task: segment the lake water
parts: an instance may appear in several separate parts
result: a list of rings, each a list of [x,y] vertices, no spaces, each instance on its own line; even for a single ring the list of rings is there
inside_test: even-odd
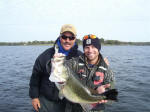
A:
[[[115,74],[116,81],[116,85],[119,91],[119,102],[115,103],[112,105],[107,107],[106,112],[150,112],[150,46],[103,46],[101,51],[104,57],[107,57],[110,63],[110,67],[112,68]],[[0,112],[33,112],[31,101],[28,95],[29,86],[29,82],[34,62],[38,55],[44,51],[46,49],[50,47],[51,46],[0,46]],[[82,49],[82,47],[79,48]]]

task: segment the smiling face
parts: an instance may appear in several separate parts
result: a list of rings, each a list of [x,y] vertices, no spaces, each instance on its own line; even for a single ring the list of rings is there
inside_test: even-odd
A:
[[[65,48],[63,49],[67,51],[71,49],[73,46],[76,40],[76,37],[74,40],[70,40],[69,38],[64,39],[61,37],[60,36],[60,41],[63,48]],[[73,37],[74,35],[70,32],[65,32],[61,35],[64,35],[68,37]]]
[[[96,64],[96,63],[98,60],[99,56],[99,52],[97,48],[92,45],[88,45],[90,46],[85,46],[84,49],[84,53],[87,58],[89,64]]]

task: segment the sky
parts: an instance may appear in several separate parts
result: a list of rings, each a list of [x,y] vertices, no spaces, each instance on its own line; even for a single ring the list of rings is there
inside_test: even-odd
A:
[[[82,39],[83,36],[89,34],[94,34],[98,37],[107,40],[115,40],[131,42],[150,42],[150,0],[0,0],[0,42],[24,42],[37,40],[40,41],[45,41],[56,40],[60,33],[61,26],[64,24],[72,24],[76,27],[77,31],[77,38]]]

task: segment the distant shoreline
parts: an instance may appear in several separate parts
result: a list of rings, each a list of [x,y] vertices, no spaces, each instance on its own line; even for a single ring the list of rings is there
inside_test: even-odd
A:
[[[116,44],[102,44],[102,46],[150,46],[150,44],[118,44],[120,45]],[[9,45],[5,44],[7,45],[0,45],[1,46],[53,46],[53,44],[39,44],[25,45]],[[83,44],[79,44],[77,45],[81,45]]]
[[[52,45],[56,42],[54,41],[40,41],[34,40],[36,41],[21,42],[0,42],[0,46],[25,46],[40,45],[47,45],[54,46]],[[107,45],[105,46],[110,45],[130,45],[145,46],[150,46],[150,42],[124,42],[116,40],[105,40],[102,38],[100,39],[103,46]],[[82,40],[78,39],[77,38],[77,43],[80,45],[82,45]]]

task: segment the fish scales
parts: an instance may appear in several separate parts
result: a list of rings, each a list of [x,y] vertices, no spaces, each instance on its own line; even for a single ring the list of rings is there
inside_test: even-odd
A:
[[[94,90],[91,91],[90,88],[89,88],[85,86],[79,81],[81,79],[78,79],[77,74],[76,74],[65,64],[64,63],[65,57],[63,54],[61,57],[52,59],[52,71],[50,76],[50,80],[53,82],[55,82],[59,90],[59,95],[62,96],[63,96],[70,101],[75,103],[86,104],[96,103],[100,101],[100,100],[109,99],[115,99],[117,95],[118,94],[116,90],[110,90],[106,92],[103,94],[95,95],[92,93]],[[63,85],[57,82],[64,82]]]

